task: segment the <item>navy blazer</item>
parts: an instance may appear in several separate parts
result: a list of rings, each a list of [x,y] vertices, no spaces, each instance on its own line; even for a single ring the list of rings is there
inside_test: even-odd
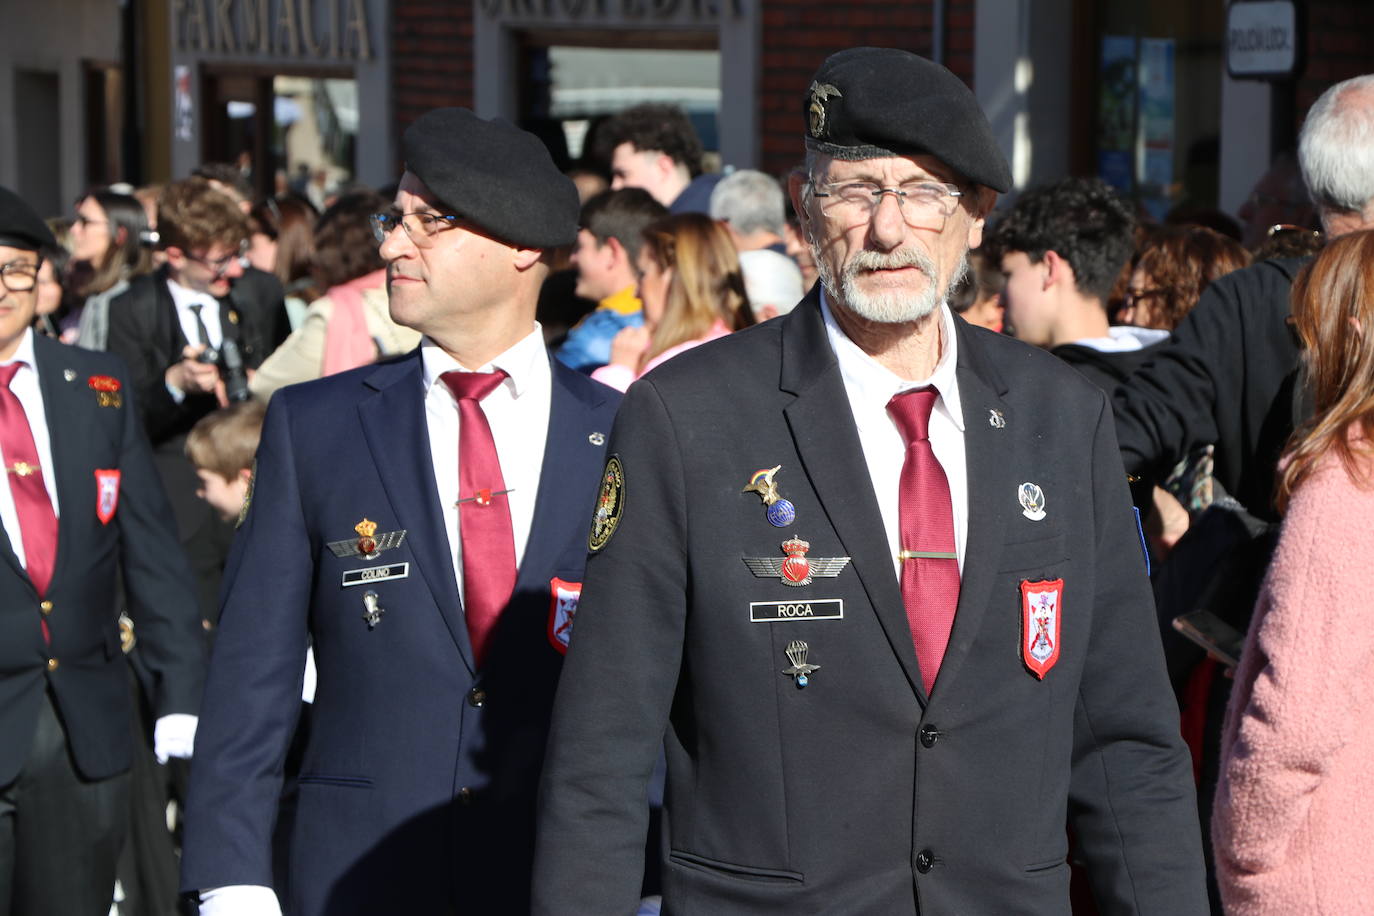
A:
[[[220,623],[196,748],[183,857],[183,886],[189,890],[236,884],[272,885],[271,838],[287,749],[296,722],[307,637],[313,641],[318,677],[290,855],[290,886],[276,890],[292,914],[407,912],[522,912],[527,911],[535,793],[554,690],[563,657],[550,638],[555,579],[580,584],[586,552],[586,535],[618,394],[552,361],[552,408],[533,523],[511,602],[502,616],[482,668],[475,666],[435,487],[424,405],[420,349],[401,358],[281,390],[271,401],[259,450],[251,506],[229,557]],[[334,555],[329,542],[358,540],[354,527],[365,517],[377,523],[377,535],[404,530],[405,542],[372,560]],[[364,592],[375,591],[385,613],[372,628],[364,619]],[[359,586],[344,581],[385,566],[392,573]]]
[[[187,562],[176,540],[168,506],[137,411],[128,371],[117,357],[68,346],[35,334],[35,359],[49,434],[59,509],[58,548],[52,580],[42,602],[11,545],[17,532],[0,532],[0,786],[12,782],[27,757],[45,689],[52,691],[78,771],[89,780],[108,777],[129,768],[132,758],[132,716],[127,669],[120,642],[118,572],[122,577],[141,657],[158,682],[155,715],[197,712],[204,673],[203,640]],[[118,472],[118,497],[112,511],[100,512],[97,474]],[[91,379],[102,376],[116,381],[120,390],[102,400]],[[40,621],[46,619],[53,638],[45,645]]]

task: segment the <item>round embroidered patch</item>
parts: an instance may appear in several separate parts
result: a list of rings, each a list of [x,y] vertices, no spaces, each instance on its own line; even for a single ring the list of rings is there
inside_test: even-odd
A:
[[[601,486],[588,540],[589,550],[593,552],[603,549],[614,533],[622,516],[625,498],[625,481],[623,469],[618,457],[613,455],[608,460],[602,478]]]

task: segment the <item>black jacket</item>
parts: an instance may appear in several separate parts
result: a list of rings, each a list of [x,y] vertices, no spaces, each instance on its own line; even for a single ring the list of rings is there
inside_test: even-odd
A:
[[[1287,323],[1290,289],[1301,263],[1300,259],[1268,260],[1219,278],[1204,291],[1198,304],[1177,328],[1173,339],[1114,392],[1114,404],[1119,442],[1128,472],[1160,481],[1179,460],[1206,444],[1216,444],[1214,478],[1255,515],[1274,521],[1272,502],[1276,461],[1297,420],[1297,388],[1300,350],[1295,333]]]
[[[1050,352],[1075,368],[1109,396],[1113,393],[1116,387],[1137,369],[1152,359],[1163,345],[1161,341],[1138,350],[1126,351],[1102,351],[1079,344],[1066,344],[1053,348]]]

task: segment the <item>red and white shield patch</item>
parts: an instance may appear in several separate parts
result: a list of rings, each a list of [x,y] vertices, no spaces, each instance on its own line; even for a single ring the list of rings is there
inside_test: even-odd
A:
[[[1026,667],[1041,680],[1059,660],[1064,579],[1033,581],[1021,580],[1022,606],[1021,654]]]
[[[551,606],[547,633],[551,645],[562,654],[566,654],[583,584],[567,582],[556,577],[551,579]]]
[[[115,514],[118,502],[121,471],[117,469],[95,469],[94,473],[97,487],[97,516],[103,524],[108,524]]]

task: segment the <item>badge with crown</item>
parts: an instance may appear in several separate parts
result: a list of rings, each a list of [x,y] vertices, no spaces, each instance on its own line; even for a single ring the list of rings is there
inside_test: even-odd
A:
[[[377,534],[378,523],[364,517],[354,528],[358,538],[330,542],[327,546],[335,556],[340,558],[359,557],[369,560],[377,558],[384,551],[400,547],[406,537],[406,529]]]

